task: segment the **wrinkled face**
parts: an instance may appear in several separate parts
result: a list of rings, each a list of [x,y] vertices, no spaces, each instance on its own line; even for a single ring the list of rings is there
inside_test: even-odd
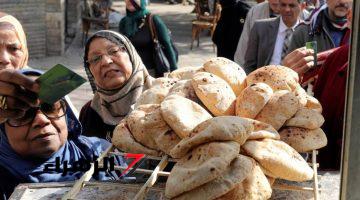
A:
[[[20,66],[25,58],[25,54],[22,50],[21,44],[14,30],[12,30],[8,28],[1,28],[8,25],[1,25],[1,22],[0,25],[0,69],[10,68],[17,69],[21,68],[24,66]]]
[[[275,14],[279,14],[279,0],[268,0],[270,8]]]
[[[14,151],[20,155],[24,157],[47,158],[59,150],[65,143],[67,139],[68,133],[66,121],[65,116],[55,119],[49,119],[41,110],[37,110],[36,114],[32,122],[18,127],[13,127],[8,124],[9,122],[5,123],[5,131],[9,142]],[[54,105],[54,109],[62,109],[60,105],[56,103]]]
[[[282,19],[284,22],[288,27],[292,27],[297,21],[299,17],[300,13],[302,9],[302,5],[297,1],[299,0],[280,0],[280,12]]]
[[[132,4],[130,1],[131,0],[125,0],[126,8],[128,10],[132,12],[136,11],[136,9]]]
[[[353,0],[327,0],[327,1],[329,12],[330,17],[333,17],[334,19],[338,18],[342,18],[346,17],[346,16],[348,12],[350,8],[351,9]]]
[[[108,40],[104,38],[95,38],[91,43],[89,47],[88,57],[89,68],[91,72],[94,77],[96,84],[101,88],[109,90],[116,89],[122,86],[130,77],[132,73],[132,63],[128,54],[124,46],[119,46]]]

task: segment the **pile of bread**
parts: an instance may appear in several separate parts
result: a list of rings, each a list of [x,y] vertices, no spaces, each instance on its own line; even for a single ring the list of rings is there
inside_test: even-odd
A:
[[[165,195],[172,199],[270,199],[272,191],[271,185],[276,178],[294,181],[304,181],[313,179],[313,171],[298,152],[306,152],[323,147],[327,144],[326,136],[320,128],[324,120],[321,114],[322,109],[320,104],[315,98],[308,96],[299,84],[299,79],[297,73],[283,66],[266,66],[258,69],[246,76],[244,70],[235,63],[225,58],[212,58],[201,67],[195,68],[182,68],[170,73],[167,78],[159,78],[153,81],[153,86],[144,92],[132,111],[114,130],[112,143],[124,152],[141,153],[157,156],[165,153],[178,160],[171,172],[166,184]]]

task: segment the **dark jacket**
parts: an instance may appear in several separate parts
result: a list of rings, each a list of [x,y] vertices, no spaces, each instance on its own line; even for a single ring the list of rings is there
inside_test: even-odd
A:
[[[330,24],[324,13],[328,11],[325,9],[321,11],[317,17],[315,24],[307,24],[303,23],[296,27],[296,28],[293,34],[291,43],[287,52],[287,54],[298,48],[306,46],[306,42],[313,41],[317,41],[317,46],[318,52],[321,52],[336,47],[334,42],[331,37],[330,32]],[[344,37],[347,30],[345,28],[344,33]]]
[[[250,9],[250,6],[244,2],[237,0],[221,0],[220,3],[222,7],[221,16],[217,24],[212,40],[217,46],[217,56],[225,57],[231,60],[235,59],[234,58],[234,54],[236,50],[239,39],[241,35],[247,14]]]
[[[83,131],[83,135],[91,137],[93,137],[93,136],[105,139],[109,139],[110,138],[106,138],[108,132],[109,133],[108,137],[112,138],[112,133],[115,128],[115,126],[106,124],[104,122],[100,116],[90,105],[91,105],[91,101],[87,102],[82,108],[80,112],[79,120],[82,125]]]
[[[147,69],[154,69],[156,68],[154,59],[153,55],[154,51],[154,46],[149,26],[147,22],[148,14],[143,20],[144,24],[139,29],[133,36],[129,37],[129,39],[139,54],[143,62]],[[159,16],[153,14],[154,25],[156,29],[158,38],[160,43],[163,47],[164,52],[170,64],[170,71],[177,69],[177,54],[171,43],[171,39],[168,28]],[[122,29],[119,29],[119,32],[122,33]],[[139,22],[140,25],[143,22]]]

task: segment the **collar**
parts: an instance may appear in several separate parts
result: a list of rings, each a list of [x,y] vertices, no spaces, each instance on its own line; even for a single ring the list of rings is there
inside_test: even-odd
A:
[[[282,17],[280,17],[279,31],[280,33],[284,32],[289,28],[290,28],[294,31],[296,26],[300,23],[300,19],[297,20],[295,24],[291,27],[287,27],[287,24],[286,26],[282,19]]]

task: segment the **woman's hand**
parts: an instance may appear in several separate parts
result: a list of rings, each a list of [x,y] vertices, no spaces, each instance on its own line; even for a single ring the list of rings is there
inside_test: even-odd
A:
[[[282,64],[283,65],[292,69],[297,72],[300,77],[309,70],[314,67],[314,55],[313,57],[314,51],[311,49],[306,49],[306,47],[302,47],[297,49],[296,49],[290,53],[283,59]]]
[[[22,74],[18,71],[11,69],[2,69],[0,72],[0,96],[5,99],[4,105],[0,110],[0,114],[1,122],[8,118],[17,118],[21,117],[25,114],[26,110],[32,107],[39,105],[38,94],[40,87],[35,81],[28,77]]]

